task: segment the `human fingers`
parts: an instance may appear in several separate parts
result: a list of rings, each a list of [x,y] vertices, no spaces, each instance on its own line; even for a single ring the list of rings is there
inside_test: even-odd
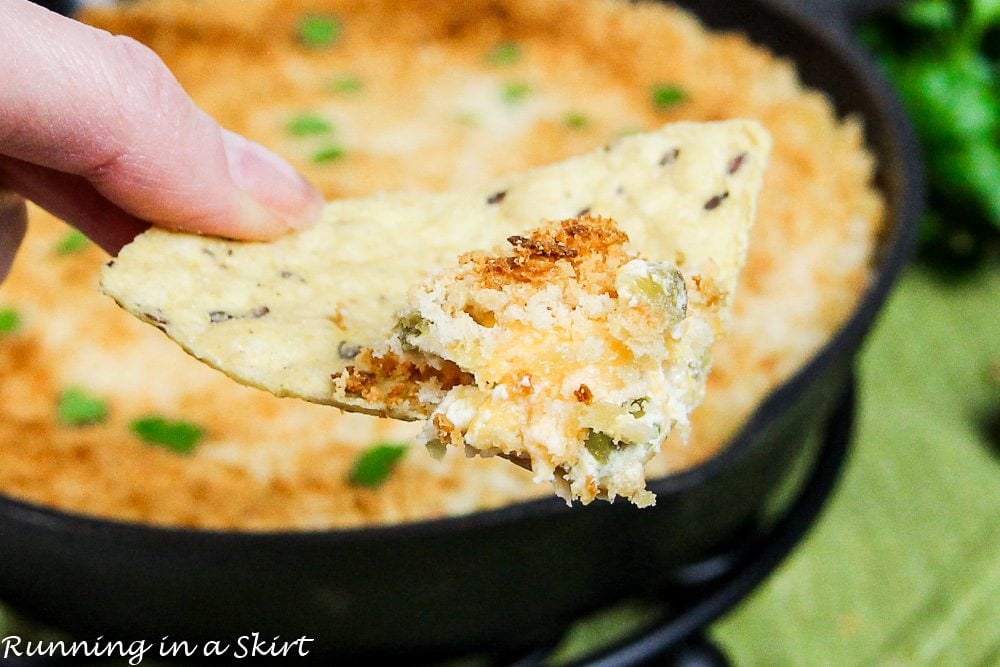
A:
[[[149,227],[149,223],[144,222],[127,213],[107,200],[83,177],[64,173],[36,165],[0,156],[0,183],[22,195],[62,219],[70,222],[110,254],[114,255],[137,235]]]
[[[83,178],[100,195],[134,218],[175,229],[239,238],[271,238],[315,221],[323,204],[319,193],[282,158],[262,147],[224,129],[196,107],[160,59],[149,49],[130,38],[117,36],[71,21],[23,0],[0,0],[0,25],[17,26],[0,41],[0,80],[5,81],[0,113],[0,152],[17,160]],[[72,223],[77,212],[68,204],[65,215]]]
[[[26,230],[26,207],[23,199],[12,192],[0,189],[0,282],[6,279]]]

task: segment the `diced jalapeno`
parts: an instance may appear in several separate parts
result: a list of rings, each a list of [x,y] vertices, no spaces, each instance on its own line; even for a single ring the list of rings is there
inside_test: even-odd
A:
[[[412,313],[405,315],[399,320],[394,328],[394,332],[398,335],[403,349],[410,350],[416,349],[410,340],[427,332],[428,321],[416,313]]]
[[[441,460],[445,456],[447,447],[445,442],[438,438],[434,438],[426,443],[425,447],[430,455],[436,460]]]
[[[645,406],[649,402],[649,397],[644,397],[633,400],[630,404],[629,413],[637,419],[644,417],[646,413]]]
[[[668,325],[672,327],[682,321],[686,315],[688,301],[684,279],[680,271],[671,265],[663,263],[648,263],[642,273],[629,270],[620,271],[617,277],[616,286],[621,296],[641,298],[666,314]]]
[[[608,464],[612,452],[623,450],[627,443],[615,440],[607,434],[599,431],[589,429],[584,445],[591,454],[600,464]]]

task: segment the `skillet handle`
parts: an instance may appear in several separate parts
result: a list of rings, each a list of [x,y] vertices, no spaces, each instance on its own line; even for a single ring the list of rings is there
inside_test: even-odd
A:
[[[780,3],[786,5],[817,22],[831,24],[845,32],[854,23],[863,18],[873,15],[879,11],[900,4],[902,0],[780,0]]]

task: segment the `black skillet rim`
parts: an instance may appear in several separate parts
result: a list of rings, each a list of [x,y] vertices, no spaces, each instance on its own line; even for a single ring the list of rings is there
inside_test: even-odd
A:
[[[742,427],[721,451],[695,467],[650,481],[649,487],[654,493],[667,495],[701,485],[747,454],[755,442],[754,436],[796,402],[796,397],[844,355],[854,355],[915,250],[918,220],[924,204],[923,168],[917,136],[893,88],[869,55],[831,26],[807,18],[774,0],[759,0],[761,8],[772,13],[773,21],[818,43],[823,50],[837,58],[892,129],[887,142],[902,179],[896,202],[888,201],[889,226],[881,244],[876,273],[852,315],[811,359],[760,403]],[[259,544],[294,541],[354,542],[440,534],[490,525],[517,522],[527,518],[581,510],[567,507],[563,501],[554,497],[531,500],[469,514],[396,524],[324,529],[227,530],[167,526],[106,518],[58,509],[0,494],[0,520],[33,524],[41,528],[110,536],[123,541],[153,537],[192,543]],[[769,45],[761,45],[773,53],[779,51]]]

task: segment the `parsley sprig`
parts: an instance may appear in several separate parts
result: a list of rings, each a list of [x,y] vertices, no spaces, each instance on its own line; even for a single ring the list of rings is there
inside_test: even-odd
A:
[[[191,454],[205,436],[204,428],[188,422],[177,420],[172,420],[156,415],[151,415],[135,419],[130,424],[131,431],[141,439],[148,444],[165,448],[179,454]]]
[[[968,266],[1000,247],[1000,0],[915,0],[863,27],[862,38],[877,52],[898,89],[921,137],[928,174],[931,207],[920,226],[923,257],[955,266]]]
[[[104,422],[107,418],[109,409],[106,401],[81,387],[70,387],[60,394],[57,405],[57,417],[60,422],[69,426],[87,426]]]
[[[386,481],[408,450],[408,445],[385,443],[381,443],[373,446],[359,455],[348,475],[348,480],[352,485],[374,488]]]
[[[0,334],[12,334],[18,332],[22,326],[22,319],[20,313],[17,309],[9,307],[0,307]]]
[[[342,32],[343,26],[339,18],[331,15],[317,14],[308,14],[301,19],[297,27],[298,40],[307,48],[317,50],[332,46],[338,42]]]

